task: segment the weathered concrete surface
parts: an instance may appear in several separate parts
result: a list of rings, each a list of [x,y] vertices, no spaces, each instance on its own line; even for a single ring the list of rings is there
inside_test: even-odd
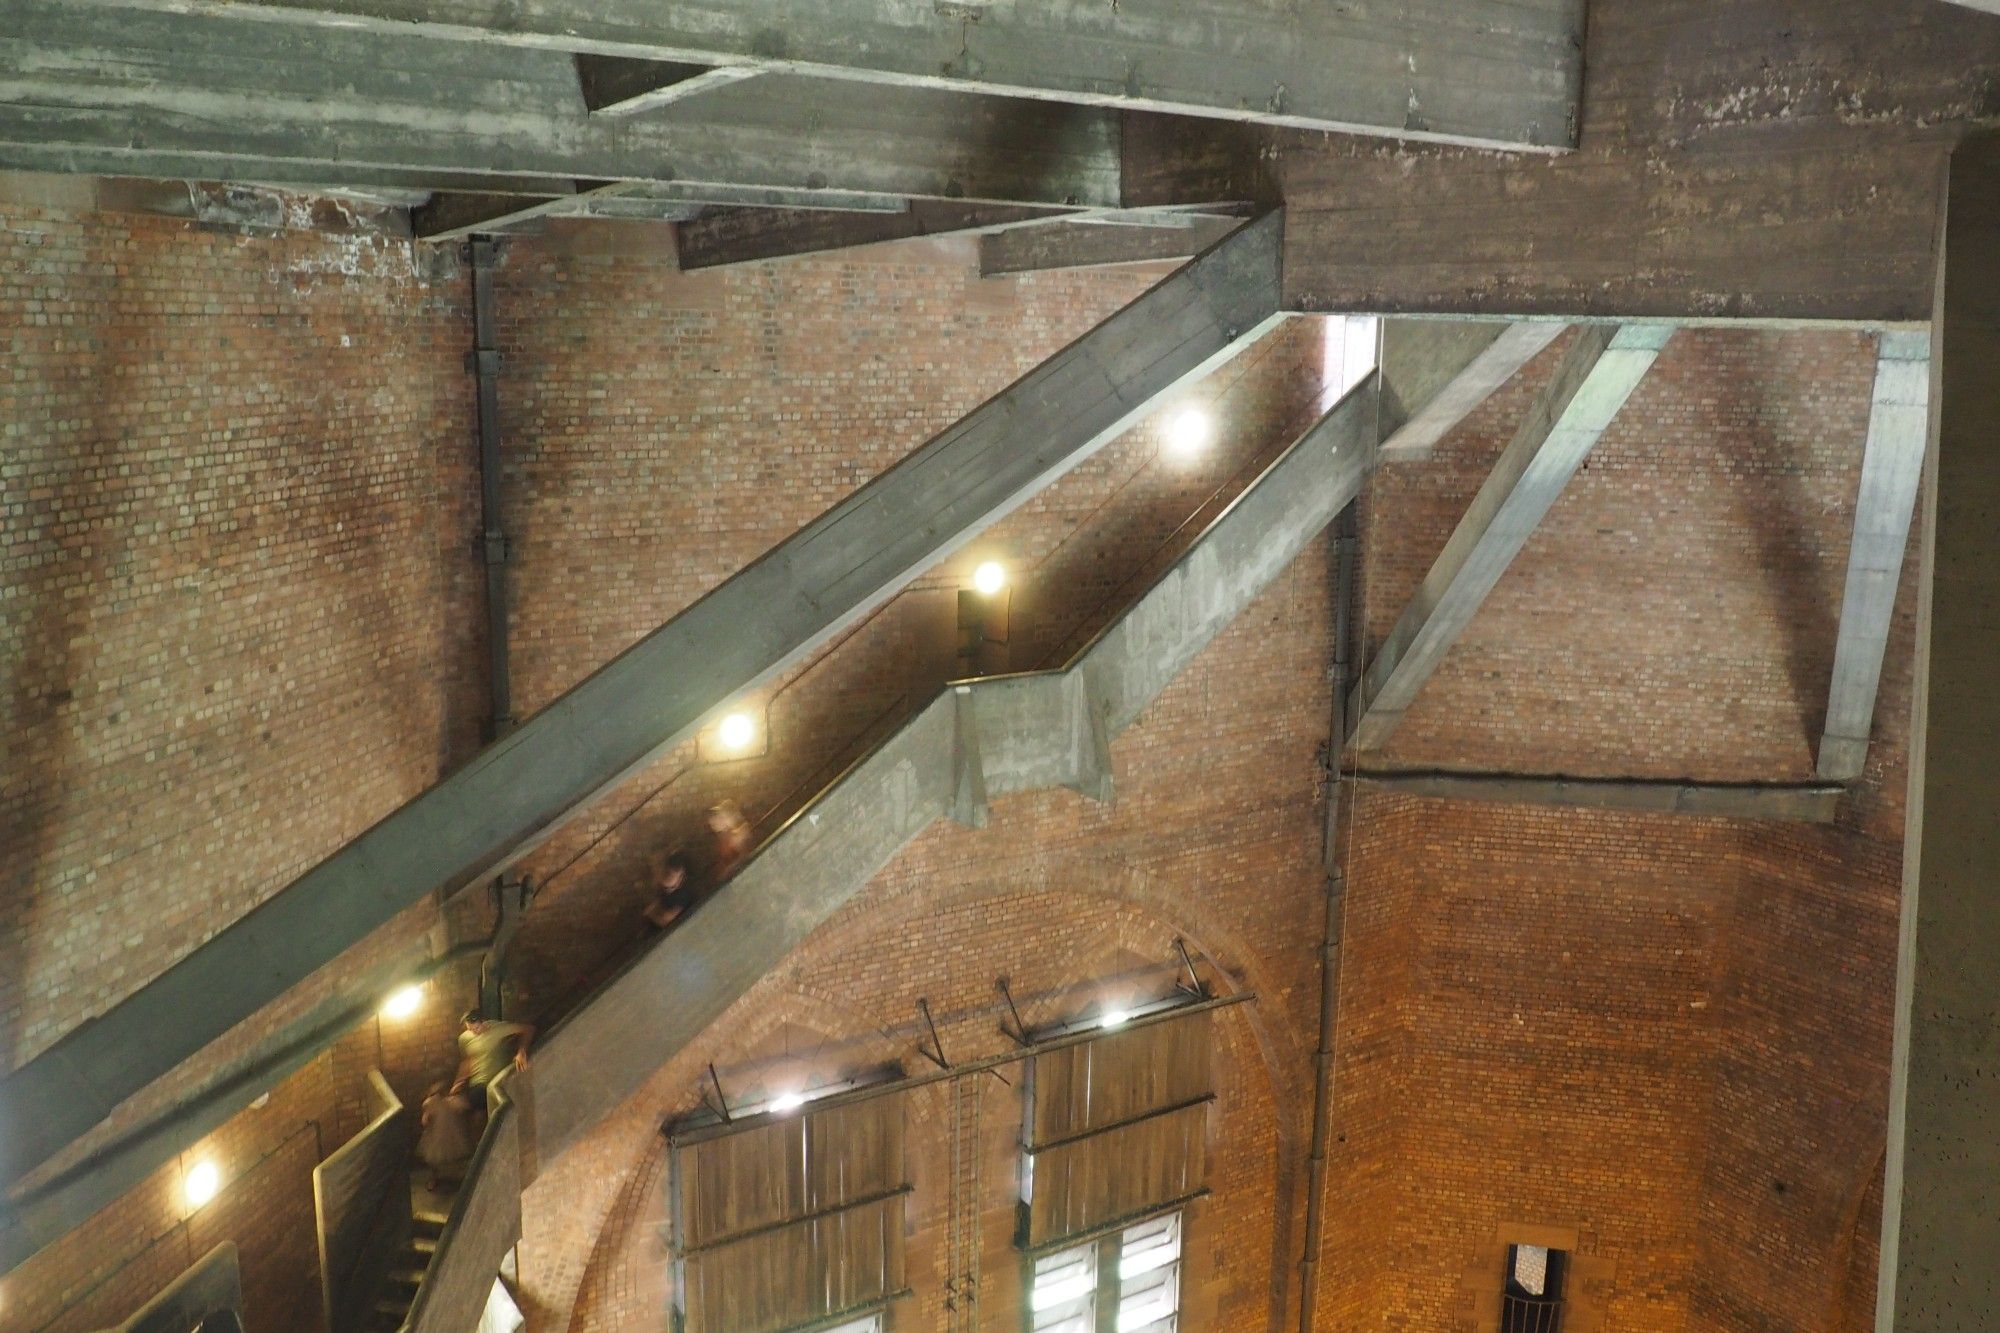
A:
[[[1365,751],[1385,745],[1421,691],[1599,439],[1651,367],[1673,331],[1660,326],[1594,327],[1581,330],[1525,421],[1498,460],[1418,590],[1378,649],[1352,696],[1349,715],[1350,748]]]
[[[1334,312],[1638,317],[1652,315],[1908,321],[1928,319],[1939,187],[1949,146],[1968,124],[2000,118],[2000,23],[1963,7],[1920,0],[1591,0],[1581,145],[1566,159],[1531,159],[1356,139],[1280,134],[1274,166],[1288,209],[1287,301],[1298,310]]]
[[[1159,397],[1212,370],[1276,326],[1281,216],[1272,215],[1251,224],[1173,275],[691,606],[462,767],[223,930],[116,1006],[67,1034],[0,1084],[0,1178],[11,1183],[107,1116],[121,1102],[284,993],[424,895],[461,888],[523,856],[569,816],[662,751],[691,736],[730,699],[795,662],[1139,420]]]
[[[952,686],[785,825],[718,894],[585,1002],[537,1045],[536,1151],[544,1164],[573,1144],[776,965],[933,821],[949,817],[977,823],[987,797],[1058,785],[1110,800],[1109,738],[1133,723],[1158,692],[1354,498],[1374,466],[1375,402],[1373,377],[1318,422],[1254,483],[1150,590],[1062,671],[987,678]]]
[[[1898,983],[1877,1324],[1884,1333],[1958,1333],[1993,1328],[2000,1313],[2000,1001],[2000,670],[2000,562],[1995,559],[2000,523],[2000,455],[1994,427],[2000,420],[2000,138],[1969,142],[1953,160],[1933,353],[1933,409],[1924,522]]]
[[[1172,0],[1117,9],[1089,0],[1043,0],[1032,7],[1001,3],[882,4],[877,0],[674,0],[113,0],[117,5],[179,13],[228,12],[317,28],[450,37],[472,45],[600,53],[652,60],[806,72],[893,86],[942,87],[1308,127],[1524,148],[1566,148],[1574,144],[1584,0],[1404,0],[1392,7],[1304,4],[1276,6],[1244,0]]]
[[[226,12],[220,17],[161,14],[39,0],[0,0],[0,167],[229,180],[284,180],[304,169],[329,186],[385,171],[464,178],[467,174],[550,177],[567,185],[578,178],[877,193],[958,200],[1114,207],[1121,204],[1119,116],[1099,109],[782,75],[739,82],[640,117],[592,117],[583,104],[571,59],[564,53],[362,31],[299,32]]]
[[[1881,340],[1826,717],[1817,759],[1819,777],[1844,782],[1861,776],[1865,765],[1878,690],[1917,493],[1927,449],[1930,341],[1929,333],[1885,333]]]

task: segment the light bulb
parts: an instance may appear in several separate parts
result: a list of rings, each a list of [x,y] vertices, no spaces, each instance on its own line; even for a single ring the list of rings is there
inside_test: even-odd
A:
[[[748,748],[754,740],[756,732],[755,724],[749,713],[736,712],[723,717],[718,729],[718,738],[723,746],[732,751],[741,751]]]
[[[1210,443],[1213,433],[1213,420],[1209,413],[1201,408],[1189,407],[1178,412],[1169,420],[1166,430],[1166,442],[1171,452],[1182,458],[1191,458],[1202,452]]]
[[[1123,1010],[1111,1010],[1102,1015],[1099,1021],[1099,1026],[1104,1029],[1114,1029],[1122,1026],[1129,1020],[1130,1014]]]
[[[1006,572],[1004,567],[996,561],[988,561],[979,565],[974,572],[973,581],[974,589],[983,596],[991,596],[997,593],[1006,585]]]
[[[422,1006],[423,994],[421,986],[412,984],[401,988],[392,993],[383,1004],[380,1011],[383,1017],[395,1020],[407,1019],[417,1013]]]
[[[194,1166],[187,1172],[184,1182],[184,1191],[187,1202],[191,1207],[198,1208],[212,1200],[219,1191],[220,1183],[219,1170],[212,1161],[204,1161]]]
[[[805,1103],[806,1099],[803,1094],[796,1092],[784,1092],[773,1098],[769,1105],[770,1111],[781,1114],[796,1110]]]

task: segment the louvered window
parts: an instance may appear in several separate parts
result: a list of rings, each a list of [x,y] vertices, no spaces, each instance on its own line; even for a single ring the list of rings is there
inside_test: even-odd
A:
[[[845,1314],[854,1318],[831,1325],[843,1333],[881,1328],[872,1310],[901,1292],[904,1282],[903,1219],[906,1194],[901,1096],[883,1096],[736,1126],[713,1126],[672,1137],[670,1152],[677,1327],[684,1333],[774,1333],[794,1329],[824,1329]]]

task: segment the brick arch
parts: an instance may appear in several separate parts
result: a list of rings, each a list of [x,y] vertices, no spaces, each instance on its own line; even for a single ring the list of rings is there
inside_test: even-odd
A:
[[[692,1048],[704,1061],[688,1061],[692,1079],[708,1057],[750,1048],[792,1023],[838,1040],[871,1031],[897,1047],[907,1069],[923,1066],[919,1048],[832,993],[800,984],[792,973],[798,959],[859,950],[904,935],[911,924],[944,908],[1022,894],[1068,895],[1105,901],[1125,909],[1094,931],[1060,975],[1065,986],[1085,983],[1101,971],[1103,959],[1120,951],[1159,952],[1177,935],[1183,939],[1217,993],[1276,996],[1281,992],[1254,951],[1200,902],[1177,894],[1142,867],[1099,858],[1053,866],[1037,857],[1023,875],[962,885],[944,897],[900,893],[871,911],[845,914],[809,938],[784,965],[728,1010]],[[567,1327],[580,1333],[616,1328],[620,1300],[657,1286],[665,1252],[647,1239],[649,1223],[664,1197],[666,1148],[654,1116],[639,1119],[625,1135],[625,1149],[609,1145],[595,1158],[623,1177],[592,1243]],[[1302,1193],[1298,1162],[1302,1146],[1294,1118],[1301,1086],[1289,1071],[1305,1056],[1288,1021],[1275,1007],[1250,1003],[1227,1011],[1243,1022],[1220,1025],[1217,1037],[1236,1049],[1244,1033],[1257,1057],[1239,1064],[1261,1067],[1265,1076],[1252,1100],[1268,1100],[1273,1110],[1275,1169],[1271,1328],[1276,1331],[1286,1318],[1292,1268],[1291,1238]],[[913,1131],[944,1115],[942,1084],[916,1091],[908,1100]],[[699,1096],[690,1082],[684,1104],[691,1107]]]
[[[1839,1333],[1848,1328],[1873,1328],[1875,1276],[1870,1274],[1865,1289],[1857,1279],[1855,1264],[1873,1254],[1879,1258],[1879,1240],[1886,1159],[1886,1132],[1882,1133],[1849,1187],[1826,1266],[1827,1306],[1823,1324],[1828,1333]]]
[[[961,885],[945,902],[955,907],[986,899],[1035,892],[1105,899],[1139,908],[1184,940],[1198,961],[1210,964],[1217,993],[1234,994],[1248,990],[1273,999],[1282,991],[1258,953],[1200,900],[1172,890],[1144,867],[1106,858],[1073,858],[1053,867],[1044,856],[1021,868],[1025,874]],[[1290,1021],[1277,1008],[1253,1004],[1246,1006],[1246,1017],[1279,1103],[1296,1105],[1304,1085],[1292,1074],[1306,1058],[1306,1049]],[[931,914],[941,903],[906,892],[865,915],[855,912],[835,920],[801,947],[818,951],[858,948],[871,937]],[[1288,1141],[1296,1138],[1284,1116],[1279,1117]]]

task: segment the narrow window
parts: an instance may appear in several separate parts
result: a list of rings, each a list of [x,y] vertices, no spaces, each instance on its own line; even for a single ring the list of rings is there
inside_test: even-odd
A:
[[[1030,1297],[1031,1329],[1034,1333],[1095,1333],[1096,1322],[1097,1264],[1097,1244],[1091,1242],[1038,1258],[1034,1262]]]
[[[1501,1333],[1559,1333],[1562,1321],[1563,1291],[1568,1256],[1565,1252],[1544,1247],[1524,1244],[1511,1246],[1508,1251],[1506,1279],[1503,1291]]]
[[[1119,1241],[1117,1333],[1175,1333],[1177,1326],[1181,1246],[1181,1214],[1176,1212],[1125,1228]]]

